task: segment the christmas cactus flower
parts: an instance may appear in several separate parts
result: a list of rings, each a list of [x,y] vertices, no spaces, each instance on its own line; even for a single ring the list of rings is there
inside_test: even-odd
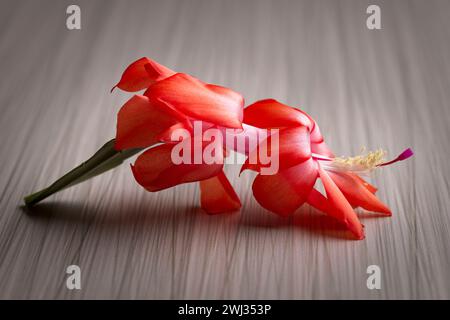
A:
[[[27,206],[32,206],[56,192],[96,176],[121,164],[125,159],[140,153],[131,168],[132,174],[140,186],[153,193],[184,183],[199,182],[201,207],[208,213],[212,214],[239,210],[241,206],[240,200],[224,172],[224,164],[231,151],[243,154],[247,157],[240,171],[248,169],[258,172],[252,186],[254,197],[264,208],[283,216],[292,215],[302,204],[307,203],[344,224],[358,240],[364,238],[364,230],[353,208],[359,207],[391,216],[391,210],[375,196],[376,188],[360,177],[376,169],[412,156],[412,151],[408,149],[395,159],[388,162],[384,161],[385,152],[381,150],[354,157],[336,157],[326,144],[316,122],[306,113],[271,99],[259,101],[245,108],[243,96],[228,88],[206,83],[185,73],[178,73],[148,58],[141,58],[127,67],[120,80],[113,88],[135,93],[118,111],[116,136],[97,151],[93,156],[46,188],[23,198]],[[324,193],[317,189],[317,180],[323,183]]]
[[[361,207],[369,211],[377,212],[387,215],[391,215],[390,209],[375,196],[376,188],[364,180],[360,175],[369,173],[378,168],[407,158],[413,155],[410,149],[405,150],[400,156],[390,162],[384,162],[385,151],[380,150],[359,156],[346,158],[336,157],[326,144],[317,124],[309,115],[302,111],[283,104],[271,99],[256,102],[244,109],[244,123],[261,128],[279,128],[279,144],[276,150],[269,150],[269,152],[279,152],[279,173],[272,175],[257,174],[252,186],[254,197],[265,208],[283,216],[290,215],[302,205],[307,203],[343,223],[354,235],[358,239],[364,239],[364,230],[354,210],[355,207]],[[260,172],[264,165],[258,161],[252,164],[248,161],[243,165],[242,170],[248,169]],[[322,182],[326,196],[319,192],[315,187],[318,177]]]

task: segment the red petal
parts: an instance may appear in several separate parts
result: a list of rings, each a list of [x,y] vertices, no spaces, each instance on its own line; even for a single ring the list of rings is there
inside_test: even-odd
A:
[[[219,164],[183,164],[175,165],[172,160],[171,155],[174,144],[163,144],[149,149],[138,157],[132,169],[136,181],[146,189],[153,192],[172,187],[179,184],[207,179],[217,175],[222,171],[223,163]]]
[[[249,106],[244,109],[244,123],[261,128],[280,128],[304,126],[310,128],[311,152],[331,157],[335,157],[333,153],[323,141],[324,141],[323,137],[317,124],[309,115],[302,111],[292,107],[283,104],[273,99],[269,99],[259,101]]]
[[[319,127],[315,121],[314,120],[313,127],[313,128],[311,132],[311,141],[312,143],[316,143],[318,144],[324,141],[324,140]]]
[[[378,188],[377,188],[373,185],[369,183],[359,176],[360,175],[355,174],[354,177],[360,181],[371,193],[375,194],[377,192]]]
[[[340,221],[359,239],[364,239],[364,229],[351,205],[350,204],[331,178],[326,171],[322,169],[319,164],[319,173],[326,192],[327,198],[332,209],[327,211],[326,213]]]
[[[130,64],[124,72],[119,82],[116,86],[125,91],[132,92],[138,91],[147,88],[152,84],[157,81],[162,80],[176,73],[166,67],[161,65],[154,61],[144,57]]]
[[[220,213],[238,210],[241,206],[240,200],[226,176],[222,170],[217,176],[204,180],[200,181],[201,202],[201,206],[206,212],[211,214]]]
[[[117,123],[117,129],[115,147],[117,150],[121,150],[133,148],[142,148],[150,146],[158,141],[158,135],[172,126],[184,120],[183,116],[165,104],[159,101],[151,101],[147,96],[135,95],[123,105],[118,114]]]
[[[271,211],[284,216],[291,214],[306,201],[314,185],[317,178],[317,166],[311,158],[302,163],[273,175],[258,175],[255,179],[252,187],[255,198],[263,207]]]
[[[356,175],[351,173],[329,172],[330,176],[348,200],[350,204],[356,207],[361,207],[369,211],[379,212],[387,215],[391,215],[390,209],[383,203],[371,192],[364,185],[358,178],[355,178]]]
[[[244,123],[261,128],[278,128],[302,126],[310,127],[311,123],[308,117],[302,111],[281,103],[273,99],[268,99],[255,102],[244,109]]]
[[[263,167],[269,167],[271,164],[265,164],[260,155],[266,156],[270,155],[272,159],[278,155],[279,167],[280,170],[291,167],[303,162],[311,157],[311,152],[309,134],[307,127],[301,126],[289,128],[280,130],[278,136],[278,144],[273,135],[269,136],[264,142],[259,144],[258,148],[252,151],[244,164],[243,169],[250,169],[258,171]]]
[[[334,209],[333,208],[329,203],[328,199],[318,191],[314,188],[313,188],[308,196],[307,201],[308,204],[324,213],[327,213]]]
[[[161,99],[169,104],[179,111],[195,120],[201,120],[212,123],[216,125],[231,128],[242,128],[242,112],[244,100],[241,95],[227,88],[206,84],[197,79],[186,74],[178,73],[175,75],[156,83],[147,90],[145,94],[150,97]]]
[[[174,141],[172,138],[172,134],[177,130],[182,129],[192,133],[192,126],[189,121],[182,121],[184,122],[179,122],[160,133],[157,137],[158,141],[169,143],[175,143],[179,141]]]
[[[332,158],[334,157],[334,154],[324,141],[323,141],[319,143],[311,143],[311,150],[313,153],[321,155]]]
[[[266,136],[272,132],[267,130],[247,125],[243,123],[242,126],[242,130],[238,130],[223,128],[221,128],[224,138],[224,143],[228,149],[236,152],[242,154],[247,155],[257,148],[259,142],[261,138],[259,137],[268,137]]]
[[[146,71],[147,71],[149,78],[154,81],[152,82],[160,81],[173,75],[177,73],[176,72],[152,60],[148,59],[149,63],[144,65]]]
[[[319,127],[317,123],[308,115],[307,115],[312,123],[312,129],[310,135],[312,152],[315,153],[329,157],[333,158],[335,156],[334,154],[324,141],[324,139],[322,135]]]

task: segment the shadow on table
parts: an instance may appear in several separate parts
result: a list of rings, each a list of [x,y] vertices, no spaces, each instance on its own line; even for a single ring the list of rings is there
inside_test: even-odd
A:
[[[40,223],[63,224],[72,223],[76,225],[88,226],[95,225],[95,229],[119,228],[130,228],[134,233],[137,227],[145,228],[150,226],[154,228],[162,227],[167,228],[168,224],[175,228],[179,225],[194,224],[203,224],[220,223],[233,224],[241,228],[245,228],[249,230],[266,229],[280,229],[293,228],[306,232],[330,238],[350,240],[354,239],[350,232],[338,221],[308,206],[303,206],[293,215],[289,217],[280,217],[261,208],[250,210],[241,209],[241,212],[233,212],[216,215],[208,215],[201,209],[197,207],[176,206],[174,205],[170,208],[159,208],[153,209],[146,206],[132,206],[125,209],[120,205],[111,205],[107,207],[95,206],[91,204],[75,203],[45,202],[30,208],[23,206],[19,207],[27,217]],[[360,218],[372,218],[381,216],[374,213],[358,212]]]

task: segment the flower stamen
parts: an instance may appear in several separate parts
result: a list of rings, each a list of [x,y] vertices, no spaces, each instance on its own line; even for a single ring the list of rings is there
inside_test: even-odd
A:
[[[333,161],[336,165],[352,168],[357,168],[365,170],[371,170],[384,161],[386,153],[387,152],[381,149],[377,150],[368,152],[367,154],[363,154],[352,157],[336,157]]]
[[[340,171],[349,171],[361,173],[367,173],[372,171],[378,166],[383,163],[385,159],[386,151],[379,149],[377,150],[368,152],[367,154],[361,154],[356,156],[348,157],[334,157],[331,161],[327,161],[322,164],[325,168],[329,170]],[[362,149],[363,152],[366,149]]]
[[[400,153],[401,154],[391,161],[385,162],[385,157],[387,152],[382,149],[377,150],[351,157],[340,157],[330,158],[318,155],[313,155],[314,158],[319,161],[324,169],[334,171],[348,171],[362,174],[369,173],[379,167],[389,165],[399,161],[405,160],[413,155],[413,151],[409,148]],[[364,152],[365,148],[361,151]]]

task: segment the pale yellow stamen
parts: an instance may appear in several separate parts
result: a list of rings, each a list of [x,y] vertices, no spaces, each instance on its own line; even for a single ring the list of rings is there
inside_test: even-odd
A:
[[[376,168],[380,164],[384,162],[386,151],[379,149],[377,150],[368,152],[367,154],[362,154],[353,157],[338,157],[334,158],[331,162],[325,164],[325,166],[332,170],[343,171],[369,172]],[[362,148],[362,153],[366,150]]]

